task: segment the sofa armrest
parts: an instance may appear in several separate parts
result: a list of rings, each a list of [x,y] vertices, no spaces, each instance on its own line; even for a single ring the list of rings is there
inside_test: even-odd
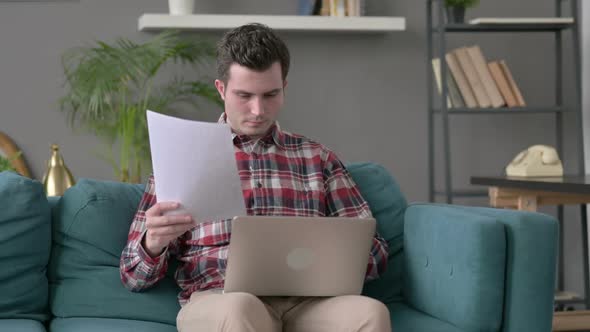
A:
[[[558,239],[558,222],[554,217],[544,214],[510,210],[487,208],[459,207],[465,211],[491,217],[502,223],[506,231],[506,243],[507,247],[505,291],[504,295],[503,332],[530,331],[552,331],[552,325]]]
[[[409,304],[419,310],[466,330],[511,331],[550,331],[551,325],[557,224],[553,218],[542,214],[481,208],[475,208],[436,204],[414,204],[406,209],[404,244],[405,257],[404,296]]]

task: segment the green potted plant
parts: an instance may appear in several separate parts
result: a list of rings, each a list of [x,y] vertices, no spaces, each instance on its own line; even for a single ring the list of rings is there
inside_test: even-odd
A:
[[[445,0],[444,4],[446,9],[447,19],[447,23],[464,23],[465,12],[467,8],[475,7],[479,2],[479,0]]]
[[[5,171],[11,171],[16,172],[16,170],[12,163],[13,161],[14,160],[20,156],[22,152],[18,151],[17,153],[11,156],[6,157],[1,154],[0,155],[0,172]]]
[[[95,134],[105,143],[106,151],[100,155],[112,165],[116,177],[121,181],[130,182],[141,182],[142,169],[151,168],[151,163],[146,116],[146,109],[163,113],[170,113],[174,104],[180,102],[189,102],[193,108],[197,108],[199,99],[222,105],[210,80],[205,79],[186,81],[178,75],[168,79],[162,79],[157,75],[162,67],[174,64],[197,66],[208,65],[216,52],[212,43],[194,38],[183,37],[177,31],[167,31],[156,36],[144,43],[139,44],[121,37],[111,44],[99,41],[93,46],[76,48],[68,51],[61,57],[66,78],[66,94],[60,99],[60,109],[67,114],[68,122],[73,128],[80,127]],[[165,83],[156,85],[156,81]]]

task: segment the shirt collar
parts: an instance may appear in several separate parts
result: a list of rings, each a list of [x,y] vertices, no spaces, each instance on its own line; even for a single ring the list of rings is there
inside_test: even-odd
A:
[[[275,121],[273,125],[270,127],[268,131],[261,139],[263,142],[271,144],[273,143],[280,147],[284,147],[285,133],[281,129],[278,121]],[[232,135],[232,139],[235,143],[237,137],[241,141],[246,141],[250,140],[250,137],[246,135],[239,135],[232,129],[231,131]],[[224,111],[219,118],[218,123],[227,124],[226,114]]]

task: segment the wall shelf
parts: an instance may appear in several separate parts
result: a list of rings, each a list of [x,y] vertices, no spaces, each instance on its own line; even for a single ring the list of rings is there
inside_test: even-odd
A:
[[[144,14],[139,18],[138,25],[139,31],[157,31],[167,29],[194,30],[227,30],[248,23],[257,22],[265,24],[276,30],[291,31],[316,31],[339,32],[380,33],[398,31],[404,31],[406,27],[405,17],[343,17],[309,16],[271,15],[213,15],[205,14],[183,15],[153,14]]]
[[[446,110],[449,115],[456,114],[469,114],[474,115],[483,113],[490,114],[505,114],[507,115],[528,113],[526,114],[535,113],[566,113],[571,111],[563,107],[556,106],[552,107],[534,107],[529,106],[525,107],[515,107],[507,108],[509,107],[491,108],[450,108]],[[434,108],[432,111],[437,114],[441,114],[443,111],[439,108]]]
[[[573,27],[575,23],[549,23],[527,24],[505,23],[500,24],[444,24],[443,29],[447,32],[511,32],[509,33],[518,32],[556,32],[562,30],[568,29]],[[439,26],[434,26],[431,32],[439,32]]]

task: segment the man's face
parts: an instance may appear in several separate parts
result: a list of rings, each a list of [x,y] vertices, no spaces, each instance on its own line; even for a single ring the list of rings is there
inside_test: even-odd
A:
[[[226,114],[228,123],[238,135],[247,135],[254,139],[262,137],[274,123],[284,102],[284,90],[287,82],[282,80],[282,75],[280,63],[276,61],[269,69],[259,72],[233,63],[229,69],[229,76],[227,84],[219,80],[215,81],[216,88],[224,101]]]

